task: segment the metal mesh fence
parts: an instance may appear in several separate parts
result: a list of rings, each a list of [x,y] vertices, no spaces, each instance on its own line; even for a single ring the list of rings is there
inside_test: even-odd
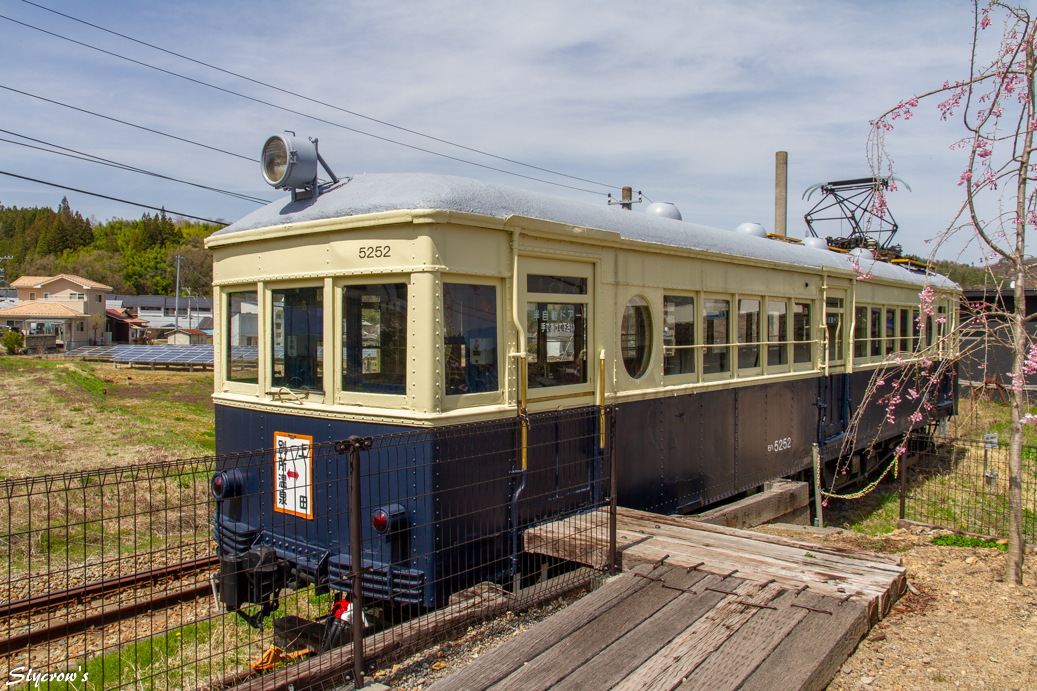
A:
[[[988,448],[982,440],[954,439],[922,450],[908,470],[904,487],[904,518],[937,525],[948,529],[998,537],[1007,537],[1009,524],[1009,448],[1003,444]],[[1022,455],[1023,537],[1026,542],[1037,542],[1037,447],[1023,446]]]
[[[537,535],[597,550],[599,569],[609,568],[609,526],[599,512],[612,499],[612,410],[596,407],[320,444],[290,435],[274,449],[245,454],[1,482],[0,543],[7,554],[0,582],[0,636],[0,681],[69,680],[79,688],[223,688],[241,684],[255,688],[326,687],[353,676],[357,660],[382,662],[429,645],[467,624],[534,605],[587,583],[597,572],[540,554],[525,541],[532,526],[552,528]],[[362,602],[364,628],[348,626],[358,600]],[[352,632],[363,631],[363,654],[353,658]]]

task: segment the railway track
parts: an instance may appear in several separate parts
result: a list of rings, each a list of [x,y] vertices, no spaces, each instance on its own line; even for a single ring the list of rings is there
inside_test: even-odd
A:
[[[30,623],[29,631],[0,640],[0,655],[8,655],[30,646],[81,633],[91,629],[106,626],[151,611],[163,609],[185,602],[190,602],[212,593],[211,585],[207,582],[192,587],[162,594],[77,618],[55,623],[35,630]],[[19,599],[0,605],[0,619],[62,606],[92,598],[106,595],[165,579],[179,577],[218,565],[218,558],[214,555],[194,559],[173,565],[102,580],[80,586]]]

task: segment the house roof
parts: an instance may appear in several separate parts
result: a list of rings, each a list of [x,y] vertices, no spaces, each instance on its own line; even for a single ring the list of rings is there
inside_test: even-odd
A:
[[[180,333],[194,336],[201,335],[209,335],[205,332],[197,329],[191,329],[183,328],[181,329],[175,329],[169,333],[171,334]]]
[[[134,325],[145,325],[149,323],[148,320],[132,317],[125,308],[121,309],[110,308],[106,308],[106,313],[108,317],[126,323]]]
[[[52,277],[30,276],[23,276],[11,282],[10,286],[27,288],[30,287],[41,287],[46,284],[61,279],[65,279],[78,284],[85,288],[105,290],[111,291],[113,288],[104,284],[72,274],[60,274]]]
[[[616,232],[623,239],[701,250],[736,257],[755,258],[806,267],[852,270],[851,258],[845,254],[772,240],[643,213],[620,210],[600,203],[596,204],[460,177],[435,174],[365,174],[338,181],[316,198],[294,201],[283,198],[258,209],[232,224],[213,233],[209,239],[221,238],[248,230],[393,211],[456,211],[498,218],[505,222],[511,217],[539,219],[581,228],[590,228]],[[938,286],[958,287],[943,276],[914,273],[901,266],[875,261],[872,265],[859,267],[877,277],[919,284],[931,283]]]
[[[68,318],[72,317],[85,318],[85,314],[72,309],[62,304],[36,301],[31,301],[0,310],[0,317],[29,318],[39,317],[44,318]]]

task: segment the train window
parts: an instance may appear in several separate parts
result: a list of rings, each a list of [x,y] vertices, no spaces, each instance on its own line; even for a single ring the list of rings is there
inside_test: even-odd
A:
[[[912,310],[912,348],[915,352],[919,350],[921,325],[919,310]]]
[[[730,301],[706,298],[704,302],[705,317],[704,322],[703,345],[708,346],[703,349],[703,374],[726,372],[730,371],[729,350],[726,345],[729,341],[728,328]]]
[[[900,345],[899,350],[906,353],[909,349],[909,341],[907,337],[909,330],[909,314],[907,309],[899,309],[900,314],[899,325]]]
[[[874,357],[882,355],[882,346],[881,327],[882,309],[877,307],[871,307],[870,337],[870,355]]]
[[[826,326],[828,334],[828,362],[840,361],[844,359],[843,350],[843,298],[826,298]]]
[[[767,303],[767,340],[772,344],[768,346],[768,367],[774,367],[788,364],[788,338],[787,301],[769,301]]]
[[[696,356],[694,345],[695,310],[694,297],[678,296],[664,296],[664,322],[663,326],[664,356],[664,375],[694,373]]]
[[[406,393],[407,317],[407,285],[403,283],[387,284],[348,285],[343,288],[343,303],[342,339],[343,357],[342,388],[345,391],[401,395]]]
[[[868,327],[868,308],[863,306],[859,306],[855,308],[854,331],[854,358],[863,358],[867,357],[868,347],[867,339]]]
[[[577,303],[562,303],[528,302],[527,307],[527,350],[528,388],[535,388],[587,383],[586,352],[586,305]]]
[[[885,328],[886,344],[885,354],[888,356],[894,352],[895,348],[895,333],[896,311],[895,309],[886,309],[886,324]]]
[[[795,363],[809,363],[813,361],[811,331],[811,305],[807,303],[794,303],[793,316],[793,359]]]
[[[535,275],[529,274],[527,278],[527,293],[541,293],[567,295],[587,295],[587,278],[576,277]]]
[[[272,365],[271,385],[275,388],[282,387],[302,391],[323,391],[323,287],[306,287],[304,288],[276,289],[271,291],[272,303],[271,319]]]
[[[931,315],[926,317],[926,346],[928,347],[932,346],[933,342],[933,319]]]
[[[650,359],[652,346],[652,322],[650,308],[644,297],[636,296],[629,300],[622,316],[620,334],[620,348],[625,368],[628,374],[634,378],[641,378],[647,370]]]
[[[228,381],[256,384],[258,380],[258,354],[255,347],[258,331],[258,294],[256,290],[228,292],[227,297],[227,314],[225,326],[226,339],[225,348],[226,358],[224,379]]]
[[[444,314],[444,335],[446,394],[451,395],[498,391],[496,293],[495,286],[445,283],[443,292]]]
[[[939,305],[936,322],[937,336],[937,345],[942,354],[945,348],[944,341],[944,337],[947,332],[946,305]]]
[[[741,369],[760,367],[759,351],[760,333],[760,301],[756,299],[738,299],[738,343],[743,344],[751,344],[738,346],[738,366]]]

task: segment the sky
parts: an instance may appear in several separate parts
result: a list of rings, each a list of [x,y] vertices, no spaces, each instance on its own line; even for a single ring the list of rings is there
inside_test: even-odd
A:
[[[802,192],[813,183],[869,176],[866,144],[870,121],[902,100],[968,74],[973,5],[963,0],[824,2],[424,2],[124,1],[32,0],[45,7],[242,75],[375,119],[509,159],[592,181],[575,180],[468,151],[297,98],[121,38],[17,0],[0,0],[0,130],[0,138],[28,143],[28,137],[182,180],[273,201],[283,195],[264,183],[256,160],[265,138],[286,129],[319,139],[321,153],[338,176],[394,171],[454,174],[601,204],[627,184],[650,200],[675,202],[685,220],[729,230],[747,220],[774,227],[774,156],[781,149],[789,156],[788,235],[805,236],[803,216],[819,199],[801,200]],[[933,246],[925,242],[949,224],[963,196],[957,184],[966,160],[948,147],[963,134],[960,123],[941,122],[934,101],[886,135],[896,174],[911,187],[889,197],[904,251],[927,256]],[[0,170],[208,219],[237,220],[259,205],[234,197],[0,141]],[[139,217],[143,209],[0,175],[0,203],[6,206],[56,206],[63,196],[88,218]],[[26,24],[302,114],[291,113],[62,40],[11,21]],[[938,257],[976,262],[979,251],[957,241],[940,250]],[[14,89],[137,125],[133,127],[10,91]],[[482,167],[377,139],[348,128],[477,163]],[[230,154],[171,138],[191,140]]]

